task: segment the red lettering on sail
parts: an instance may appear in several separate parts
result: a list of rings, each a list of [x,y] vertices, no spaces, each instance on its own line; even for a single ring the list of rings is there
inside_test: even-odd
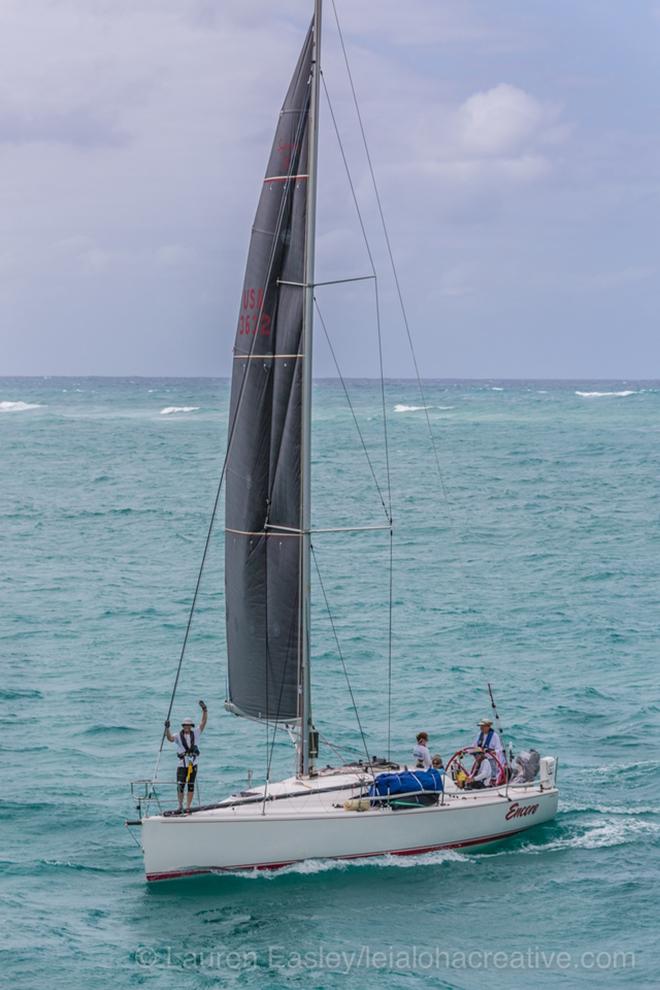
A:
[[[271,316],[263,311],[264,297],[264,288],[247,287],[243,289],[241,310],[238,323],[238,335],[253,335],[270,336]]]
[[[284,171],[288,171],[291,164],[292,157],[297,148],[296,143],[289,143],[282,141],[277,146],[277,150],[280,155],[281,166]]]

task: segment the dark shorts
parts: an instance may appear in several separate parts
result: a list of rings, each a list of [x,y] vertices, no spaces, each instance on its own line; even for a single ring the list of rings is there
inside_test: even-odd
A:
[[[197,772],[197,765],[190,767],[179,766],[177,769],[177,788],[178,792],[183,792],[187,783],[187,788],[189,792],[194,791],[194,784]]]

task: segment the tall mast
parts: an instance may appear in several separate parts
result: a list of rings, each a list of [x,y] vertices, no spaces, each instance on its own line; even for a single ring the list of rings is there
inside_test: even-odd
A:
[[[318,148],[322,0],[315,0],[309,132],[307,199],[304,275],[304,303],[302,341],[302,412],[301,519],[303,532],[301,538],[301,593],[300,597],[301,617],[300,657],[301,699],[301,740],[299,758],[299,773],[306,775],[313,771],[315,745],[311,746],[312,718],[310,664],[311,539],[311,421],[312,399],[312,351],[314,296],[315,242]]]

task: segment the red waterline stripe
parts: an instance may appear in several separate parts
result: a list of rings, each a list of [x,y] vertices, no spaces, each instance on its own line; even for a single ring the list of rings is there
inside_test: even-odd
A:
[[[349,854],[342,856],[327,857],[331,859],[342,860],[369,858],[388,855],[403,856],[409,855],[424,854],[445,849],[461,848],[509,837],[527,830],[523,828],[492,835],[453,843],[399,850],[391,850],[382,852]],[[229,867],[206,867],[208,868],[158,873],[146,874],[147,881],[154,881],[200,875],[216,872],[231,872],[255,869],[260,871],[280,869],[305,860],[292,860],[266,864],[247,864]]]

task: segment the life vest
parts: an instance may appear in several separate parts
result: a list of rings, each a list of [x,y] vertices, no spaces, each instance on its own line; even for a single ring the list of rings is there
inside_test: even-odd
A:
[[[492,727],[485,736],[481,731],[477,742],[477,746],[484,749],[492,749],[491,744],[494,731]]]
[[[199,750],[196,744],[196,737],[195,730],[192,728],[188,734],[190,742],[186,742],[183,731],[179,732],[179,739],[182,749],[177,754],[178,758],[186,765],[186,761],[189,760],[191,765],[194,763],[194,759],[199,755]]]

